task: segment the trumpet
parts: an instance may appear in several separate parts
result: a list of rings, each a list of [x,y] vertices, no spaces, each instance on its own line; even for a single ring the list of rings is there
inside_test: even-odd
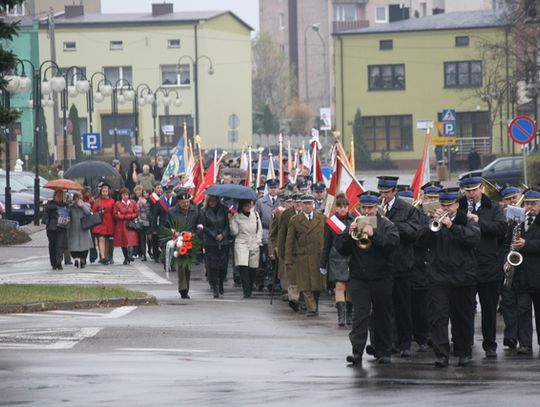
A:
[[[384,198],[382,198],[379,207],[379,211],[378,211],[381,216],[386,216],[388,211],[388,206],[386,203]]]
[[[352,239],[356,241],[356,245],[358,248],[363,250],[368,249],[372,246],[372,242],[369,236],[364,232],[362,230],[364,226],[371,223],[366,223],[369,217],[363,216],[357,216],[353,222],[357,224],[357,228],[354,230],[349,230],[349,233]]]
[[[437,232],[441,230],[442,226],[442,220],[448,216],[449,215],[448,211],[444,211],[439,217],[432,219],[429,225],[430,230],[433,232]]]

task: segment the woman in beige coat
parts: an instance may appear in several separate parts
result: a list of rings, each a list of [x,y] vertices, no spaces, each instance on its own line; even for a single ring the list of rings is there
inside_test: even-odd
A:
[[[230,221],[230,230],[235,239],[234,253],[235,257],[235,264],[239,269],[242,283],[244,299],[251,297],[253,283],[255,271],[259,264],[259,254],[262,243],[262,226],[259,215],[253,209],[253,201],[240,201],[238,213],[233,216]]]

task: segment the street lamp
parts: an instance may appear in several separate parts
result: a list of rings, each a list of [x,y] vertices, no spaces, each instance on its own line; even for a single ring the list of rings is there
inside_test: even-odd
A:
[[[315,23],[304,28],[304,52],[305,74],[305,89],[306,103],[309,103],[309,95],[308,74],[308,64],[307,41],[307,33],[310,29],[317,32],[317,34],[320,27],[320,23]]]
[[[323,102],[325,103],[325,107],[330,107],[329,93],[330,83],[329,85],[328,62],[328,56],[326,44],[320,32],[320,24],[312,24],[311,28],[315,31],[321,42],[323,49],[323,71],[325,86],[323,93]]]
[[[106,96],[110,96],[112,93],[112,85],[103,72],[99,71],[92,74],[89,81],[89,89],[87,93],[87,107],[89,118],[89,127],[90,133],[93,133],[93,121],[94,103],[99,103],[103,102]],[[101,76],[98,81],[95,85],[96,76]],[[91,149],[91,155],[93,152]]]
[[[136,87],[135,92],[135,96],[133,102],[133,109],[135,117],[135,144],[139,144],[139,108],[146,105],[144,94],[145,90],[148,93],[152,93],[151,87],[145,83],[141,83]]]
[[[145,97],[145,102],[151,104],[152,104],[153,131],[154,141],[154,158],[157,163],[157,114],[158,98],[157,100],[158,93],[162,93],[163,97],[161,100],[166,110],[166,115],[168,115],[168,108],[172,102],[177,108],[183,103],[177,91],[173,89],[168,90],[170,89],[159,87],[152,93],[147,93]],[[176,97],[173,101],[170,96],[173,91],[176,95]]]
[[[193,76],[195,104],[195,135],[199,134],[199,106],[198,83],[198,61],[202,59],[206,59],[210,65],[208,71],[209,76],[214,74],[213,62],[209,56],[203,55],[194,58],[188,55],[183,55],[178,59],[177,64],[177,71],[180,75],[180,64],[183,59],[187,59],[191,61],[193,66]]]
[[[126,102],[132,102],[135,98],[135,93],[132,86],[130,82],[125,79],[121,78],[116,81],[116,82],[112,90],[112,97],[111,101],[112,105],[113,125],[114,129],[114,153],[115,159],[118,159],[118,147],[117,130],[117,126],[118,104],[123,104]],[[124,85],[128,87],[124,91]],[[118,89],[121,92],[118,95]]]

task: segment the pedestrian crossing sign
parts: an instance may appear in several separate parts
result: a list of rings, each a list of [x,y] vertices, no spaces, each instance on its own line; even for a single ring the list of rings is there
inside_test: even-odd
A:
[[[443,110],[443,116],[442,121],[445,122],[451,122],[456,120],[455,114],[455,110],[451,109],[447,109]]]

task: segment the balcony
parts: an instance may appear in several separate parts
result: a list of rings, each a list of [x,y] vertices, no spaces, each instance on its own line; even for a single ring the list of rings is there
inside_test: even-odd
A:
[[[367,20],[354,20],[352,21],[333,21],[333,33],[352,30],[358,29],[365,28],[369,26],[369,21]]]

